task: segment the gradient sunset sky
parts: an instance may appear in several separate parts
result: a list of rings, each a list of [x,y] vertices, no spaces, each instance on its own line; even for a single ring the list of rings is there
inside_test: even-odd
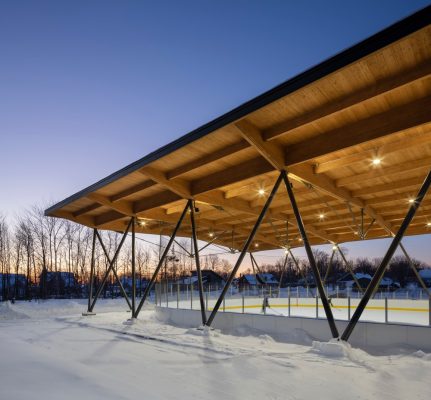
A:
[[[235,107],[429,4],[426,0],[314,1],[222,1],[57,1],[16,1],[0,0],[0,179],[1,185],[0,212],[11,221],[23,209],[36,203],[47,205],[70,195]],[[382,256],[389,245],[387,239],[346,245],[350,256]],[[405,239],[405,245],[415,257],[431,263],[429,248],[430,235]],[[269,253],[275,257],[283,253]]]

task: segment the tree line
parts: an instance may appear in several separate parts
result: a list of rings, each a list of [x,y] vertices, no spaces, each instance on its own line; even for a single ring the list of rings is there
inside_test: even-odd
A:
[[[0,251],[1,295],[2,299],[59,296],[63,295],[86,296],[89,282],[93,233],[92,229],[67,220],[45,216],[43,206],[34,206],[17,217],[14,223],[10,224],[4,215],[0,215]],[[190,276],[195,267],[191,247],[191,240],[179,238],[159,278],[174,281],[183,277]],[[166,243],[162,238],[159,244],[151,243],[138,235],[136,242],[135,261],[138,283],[151,277]],[[285,284],[297,282],[311,274],[308,262],[303,259],[296,262],[289,257],[286,261],[283,257],[273,263],[267,263],[260,266],[259,271],[271,273]],[[388,268],[387,275],[404,286],[413,274],[405,257],[398,256],[393,258]],[[225,278],[233,267],[222,255],[208,254],[201,256],[201,268],[213,270]],[[131,240],[126,240],[115,265],[116,272],[121,278],[131,277]],[[96,287],[107,270],[109,263],[100,244],[96,241],[94,264]],[[379,263],[379,259],[360,258],[349,261],[351,270],[373,275]],[[99,231],[111,259],[121,239],[121,234],[108,231]],[[330,265],[330,255],[315,248],[314,253],[322,278]],[[339,276],[350,270],[337,253],[331,261],[331,276]],[[415,266],[419,269],[426,267],[424,263],[414,259]],[[104,290],[116,285],[111,276]],[[258,271],[248,269],[244,273],[254,273]],[[49,281],[53,276],[57,277],[53,282]],[[138,290],[143,284],[138,284]]]

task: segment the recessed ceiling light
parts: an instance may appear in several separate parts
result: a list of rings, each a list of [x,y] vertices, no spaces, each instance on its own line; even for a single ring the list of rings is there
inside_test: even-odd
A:
[[[254,246],[255,248],[259,247],[259,243],[255,243]]]
[[[261,189],[258,190],[258,194],[261,196],[263,196],[265,194],[265,190],[261,188]]]
[[[320,214],[319,215],[319,219],[324,219],[324,214],[322,213]]]
[[[209,234],[209,237],[213,237],[214,235],[214,233],[213,232],[209,232],[208,236]]]
[[[373,165],[376,166],[381,164],[381,159],[376,157],[376,158],[373,159],[372,162]]]
[[[431,222],[427,222],[426,226],[429,227],[431,227]]]
[[[334,244],[332,248],[334,251],[337,250],[337,246],[335,245]]]
[[[415,202],[415,199],[411,198],[407,201],[411,204]]]

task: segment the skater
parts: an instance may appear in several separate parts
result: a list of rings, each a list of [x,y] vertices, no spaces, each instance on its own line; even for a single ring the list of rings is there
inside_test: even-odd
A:
[[[269,308],[270,307],[269,303],[269,299],[268,295],[264,295],[262,306],[262,311],[265,315],[266,313],[266,308]]]

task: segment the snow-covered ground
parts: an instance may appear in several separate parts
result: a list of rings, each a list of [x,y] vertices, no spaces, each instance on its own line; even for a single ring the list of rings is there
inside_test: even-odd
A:
[[[373,356],[361,350],[337,343],[311,343],[311,338],[304,336],[304,345],[278,343],[268,336],[243,330],[233,336],[214,331],[178,328],[158,321],[151,306],[145,309],[134,324],[127,324],[130,314],[125,312],[124,300],[100,300],[96,306],[97,315],[84,317],[80,313],[85,310],[85,301],[60,300],[41,302],[19,302],[15,304],[0,303],[0,398],[9,400],[20,399],[137,399],[317,399],[428,399],[431,395],[431,355],[419,351],[396,354],[396,348],[391,355]]]

